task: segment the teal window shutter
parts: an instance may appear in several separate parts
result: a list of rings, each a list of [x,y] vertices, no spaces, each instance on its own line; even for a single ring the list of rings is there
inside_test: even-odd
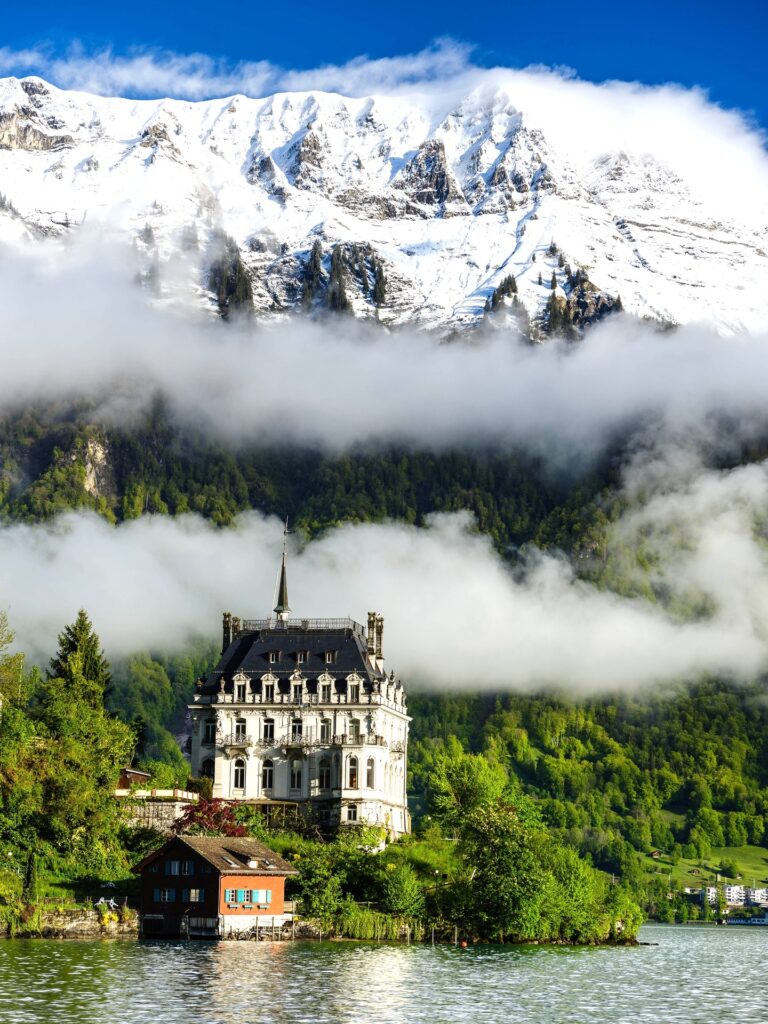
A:
[[[182,892],[182,902],[187,903],[189,902],[189,889],[183,889]]]
[[[265,891],[266,895],[266,900],[264,901],[268,904],[271,904],[272,898],[272,894],[271,890],[267,890]]]
[[[153,898],[155,903],[159,903],[160,901],[160,888],[158,887],[154,889],[154,891]]]
[[[199,893],[199,898],[198,902],[203,903],[205,899],[205,890],[200,888]]]
[[[244,890],[242,889],[238,889],[237,892],[237,902],[240,903],[244,902]]]

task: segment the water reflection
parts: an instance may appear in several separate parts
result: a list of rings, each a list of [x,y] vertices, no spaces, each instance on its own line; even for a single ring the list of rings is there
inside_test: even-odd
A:
[[[698,1024],[754,1022],[766,1019],[759,981],[768,949],[768,929],[653,928],[643,929],[643,938],[659,944],[631,949],[499,948],[408,947],[346,943],[264,943],[0,942],[0,1024],[267,1024],[456,1024],[503,1021],[512,1024]]]

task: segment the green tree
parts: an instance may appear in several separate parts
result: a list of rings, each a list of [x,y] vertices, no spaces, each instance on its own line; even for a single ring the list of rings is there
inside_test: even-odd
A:
[[[307,309],[311,306],[321,287],[323,278],[323,252],[321,243],[319,239],[314,240],[307,262],[304,269],[301,297],[302,306]]]
[[[480,807],[495,803],[508,786],[509,780],[506,770],[501,764],[491,762],[481,755],[465,753],[455,739],[447,750],[440,752],[435,758],[427,781],[430,810],[447,829],[459,828],[467,814]]]
[[[385,872],[382,884],[381,904],[383,911],[399,916],[420,917],[424,910],[424,893],[420,882],[413,868],[407,864],[401,864]]]
[[[74,623],[70,624],[59,634],[57,653],[51,661],[47,678],[68,680],[75,686],[75,679],[85,682],[88,695],[83,692],[82,697],[87,697],[98,708],[103,702],[105,693],[111,681],[111,674],[109,664],[101,647],[100,641],[85,610],[81,608]]]

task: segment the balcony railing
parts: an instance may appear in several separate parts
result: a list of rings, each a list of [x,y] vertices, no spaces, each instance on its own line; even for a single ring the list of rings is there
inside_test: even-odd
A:
[[[324,736],[311,729],[299,734],[292,732],[276,737],[265,736],[255,737],[238,731],[228,734],[217,733],[216,742],[217,746],[247,748],[300,747],[309,749],[333,746],[389,746],[391,750],[397,753],[404,753],[405,747],[403,741],[395,741],[390,744],[384,736],[376,734],[363,734],[356,736],[345,733]],[[205,740],[202,745],[210,745],[210,741]]]
[[[310,619],[289,619],[285,620],[267,619],[244,619],[241,626],[240,633],[266,630],[279,633],[298,633],[310,631],[344,631],[349,630],[363,639],[366,639],[366,630],[361,624],[350,618],[314,618]]]
[[[254,745],[254,738],[242,732],[236,731],[229,734],[217,734],[216,741],[219,746],[249,747]]]

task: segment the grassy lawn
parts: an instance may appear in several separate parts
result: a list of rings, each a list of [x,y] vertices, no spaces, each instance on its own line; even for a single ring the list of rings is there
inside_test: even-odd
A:
[[[768,849],[756,846],[747,846],[714,848],[707,858],[690,860],[682,859],[675,865],[665,854],[656,861],[649,856],[645,859],[649,874],[671,875],[672,881],[683,887],[693,887],[714,884],[721,860],[734,861],[738,867],[744,885],[752,885],[753,881],[758,886],[768,883]],[[695,869],[699,870],[699,874],[694,873]]]

